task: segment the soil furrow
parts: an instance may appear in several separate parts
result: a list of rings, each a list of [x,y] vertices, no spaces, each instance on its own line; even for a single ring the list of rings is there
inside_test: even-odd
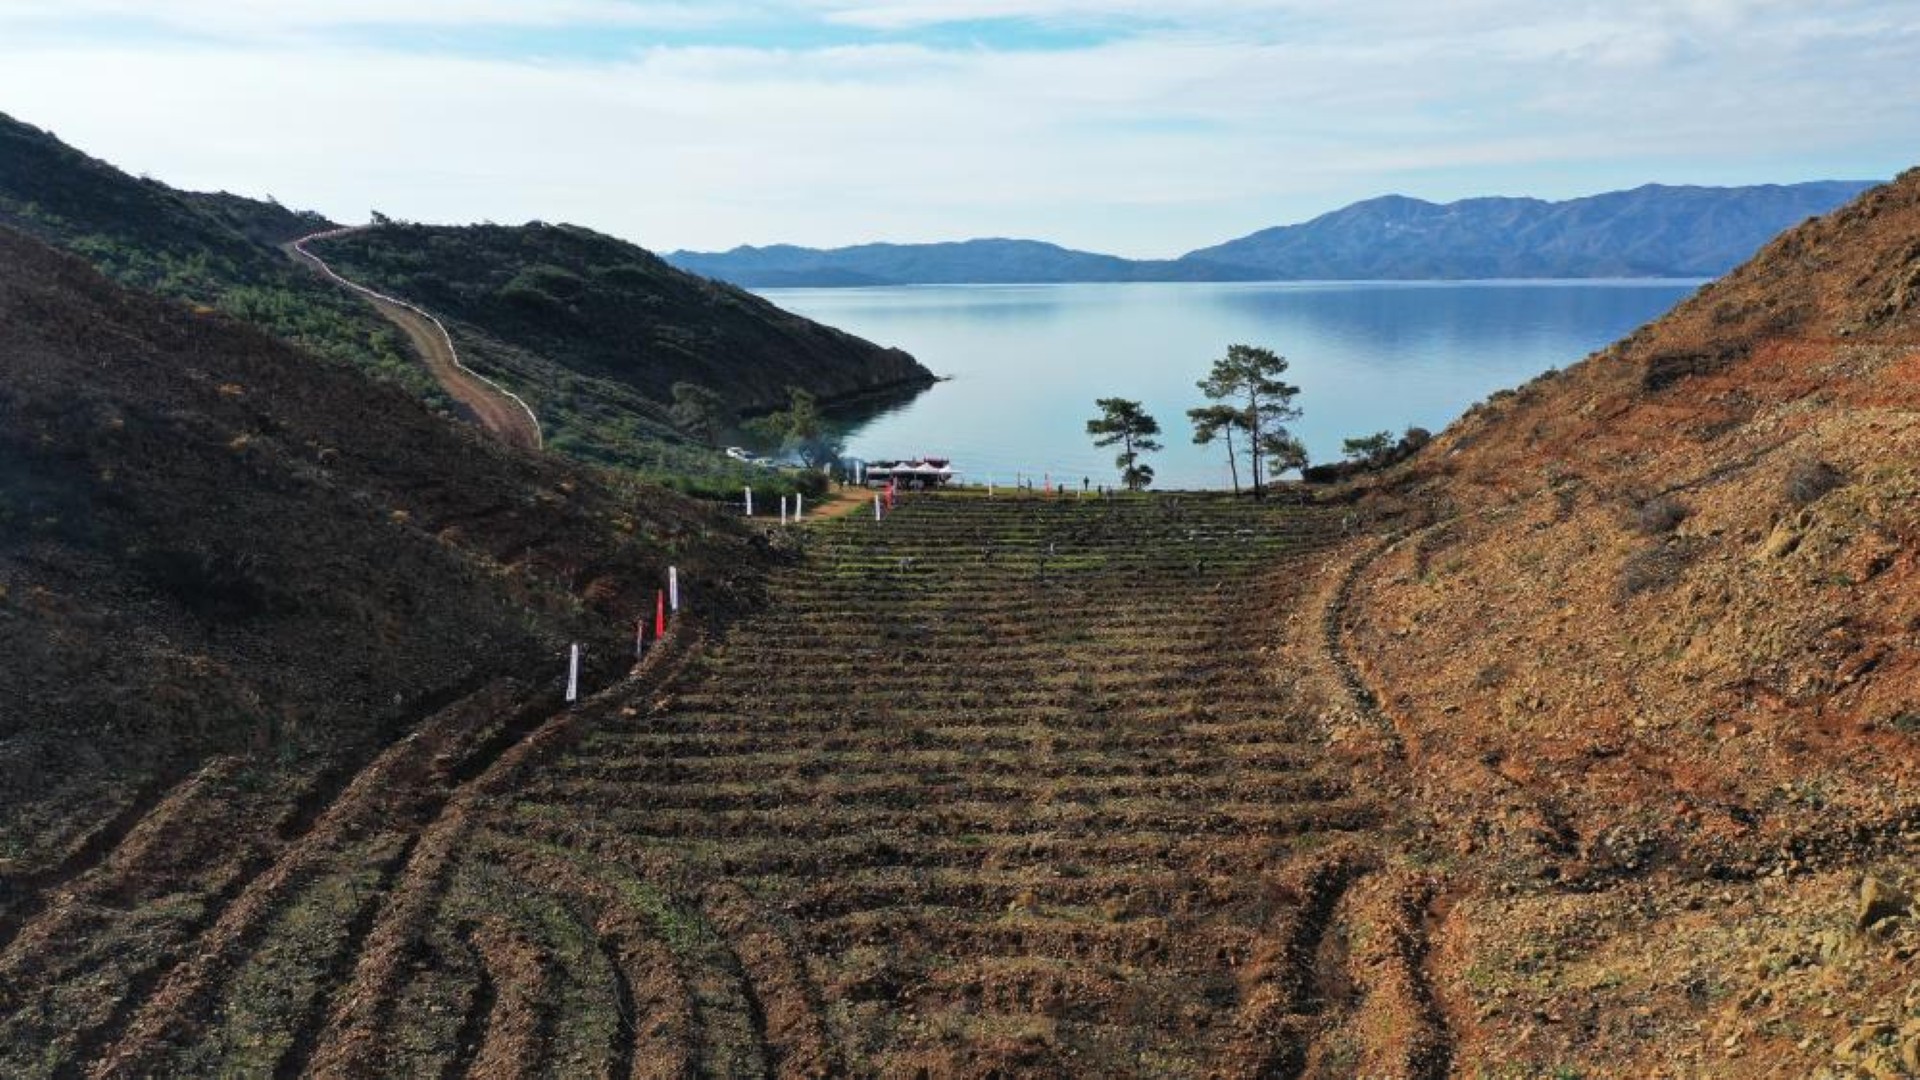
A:
[[[313,1058],[313,1072],[322,1075],[364,1075],[380,1071],[384,1045],[385,1004],[394,996],[405,974],[407,957],[437,911],[448,873],[474,828],[476,801],[506,791],[526,768],[575,740],[588,713],[607,710],[614,693],[605,691],[573,712],[554,715],[537,725],[516,725],[518,740],[490,739],[479,750],[484,757],[461,762],[448,772],[453,778],[470,777],[446,795],[426,820],[399,882],[390,890]],[[621,694],[638,694],[676,675],[702,636],[678,624],[617,691]]]
[[[208,770],[231,768],[232,760],[223,758],[209,763],[201,772],[183,780],[174,773],[150,784],[117,813],[106,819],[66,856],[42,870],[0,875],[0,956],[4,954],[22,929],[47,906],[52,894],[66,884],[95,869],[108,859],[141,823],[165,810],[167,805],[191,794],[203,782]]]
[[[534,1075],[543,1057],[550,1020],[547,1014],[549,961],[540,948],[503,919],[490,917],[481,920],[472,937],[493,993],[481,1040],[466,1075],[481,1078],[520,1077]]]
[[[465,1011],[449,1058],[441,1073],[442,1080],[458,1080],[473,1073],[473,1064],[488,1036],[488,1022],[498,1004],[498,994],[480,946],[475,939],[478,932],[477,924],[459,928],[458,935],[463,947],[468,951],[478,975],[473,993]]]

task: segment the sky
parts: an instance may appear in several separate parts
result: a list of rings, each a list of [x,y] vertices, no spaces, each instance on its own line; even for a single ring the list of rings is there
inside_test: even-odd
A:
[[[0,108],[124,169],[195,190],[230,190],[360,223],[373,211],[427,223],[574,221],[661,251],[786,242],[816,246],[1012,235],[1135,257],[1168,257],[1389,192],[1442,201],[1484,194],[1570,198],[1649,182],[1729,184],[1887,178],[1920,161],[1920,6],[1908,0],[793,0],[0,0]]]

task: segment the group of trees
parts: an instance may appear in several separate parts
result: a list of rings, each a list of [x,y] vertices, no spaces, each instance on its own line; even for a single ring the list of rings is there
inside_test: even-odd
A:
[[[1263,496],[1272,478],[1291,470],[1345,473],[1395,463],[1422,447],[1432,436],[1414,427],[1397,443],[1387,431],[1344,440],[1347,465],[1309,470],[1306,447],[1286,426],[1303,414],[1294,401],[1301,389],[1283,380],[1290,361],[1269,349],[1234,343],[1196,385],[1209,403],[1186,410],[1196,445],[1224,442],[1234,492],[1241,491],[1241,461],[1247,461],[1249,486],[1256,497]],[[788,407],[743,422],[721,395],[707,387],[682,381],[672,386],[671,420],[690,437],[715,448],[735,438],[766,452],[782,454],[814,467],[838,460],[844,445],[843,434],[825,418],[813,393],[790,386]],[[1101,414],[1085,422],[1096,447],[1120,447],[1115,459],[1123,486],[1136,492],[1150,486],[1156,474],[1141,456],[1162,449],[1160,424],[1139,401],[1112,396],[1095,400]]]
[[[1256,497],[1262,497],[1271,478],[1297,468],[1307,482],[1339,482],[1359,473],[1389,468],[1418,452],[1433,438],[1424,428],[1410,427],[1398,440],[1387,430],[1343,440],[1343,462],[1309,468],[1306,446],[1286,428],[1303,414],[1293,401],[1301,389],[1283,380],[1290,364],[1286,358],[1264,348],[1235,343],[1197,385],[1210,403],[1187,410],[1196,445],[1224,442],[1234,491],[1240,492],[1240,463],[1246,458],[1251,488]],[[1097,447],[1122,446],[1116,460],[1125,487],[1139,491],[1151,484],[1155,472],[1139,458],[1141,454],[1164,448],[1155,438],[1161,431],[1158,421],[1137,401],[1120,398],[1102,398],[1095,401],[1102,414],[1086,423]]]
[[[671,420],[691,438],[716,448],[736,438],[760,451],[798,459],[803,464],[813,468],[836,461],[843,450],[844,436],[821,412],[816,394],[797,387],[789,387],[789,407],[743,421],[720,394],[707,387],[683,381],[672,385]]]
[[[1307,465],[1306,447],[1285,427],[1302,413],[1292,402],[1300,390],[1282,379],[1289,366],[1286,358],[1264,348],[1235,343],[1197,386],[1211,403],[1188,410],[1195,444],[1207,445],[1224,440],[1235,492],[1240,490],[1240,456],[1247,456],[1252,491],[1260,497],[1269,477]],[[1138,491],[1152,483],[1153,469],[1138,458],[1142,453],[1161,449],[1159,424],[1136,400],[1104,398],[1095,401],[1102,414],[1087,422],[1087,431],[1101,448],[1118,444],[1123,447],[1116,460],[1124,486]]]

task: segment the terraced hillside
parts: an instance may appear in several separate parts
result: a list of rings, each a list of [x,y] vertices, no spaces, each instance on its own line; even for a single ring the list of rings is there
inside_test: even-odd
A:
[[[658,1032],[659,1054],[683,1054],[694,1071],[817,1073],[1069,1069],[1081,1075],[1199,1073],[1225,1056],[1277,1049],[1240,1044],[1261,1025],[1234,1021],[1250,990],[1237,975],[1301,906],[1276,900],[1277,880],[1347,831],[1376,824],[1377,806],[1315,763],[1310,730],[1276,710],[1259,673],[1260,613],[1238,610],[1213,591],[1273,557],[1317,550],[1326,533],[1317,517],[1205,501],[1094,503],[941,499],[914,504],[883,525],[860,519],[834,528],[780,591],[781,603],[706,655],[682,689],[597,734],[525,790],[498,840],[507,858],[567,860],[600,889],[641,888],[665,906],[653,918],[679,929],[646,995],[684,1000],[682,1025]]]
[[[881,525],[857,516],[822,530],[807,560],[774,589],[776,605],[709,648],[673,690],[625,706],[522,790],[463,856],[447,906],[485,917],[472,966],[421,976],[402,1000],[469,1002],[468,1035],[456,1040],[453,1019],[409,1008],[358,1065],[417,1074],[459,1072],[479,1055],[573,1071],[644,1075],[1151,1075],[1258,1074],[1307,1064],[1327,995],[1359,997],[1319,946],[1344,890],[1380,857],[1352,834],[1382,826],[1382,806],[1322,760],[1311,719],[1286,712],[1263,673],[1272,610],[1247,610],[1234,600],[1257,573],[1280,581],[1330,540],[1319,514],[1193,498],[1111,503],[947,498],[912,503]],[[1444,1048],[1414,1017],[1386,1048],[1405,1073],[1439,1066]],[[517,970],[542,973],[539,986],[488,991]],[[436,949],[462,948],[445,918]]]
[[[1147,1075],[1263,1074],[1307,1064],[1323,995],[1342,992],[1319,974],[1318,943],[1347,885],[1379,858],[1353,835],[1383,826],[1383,805],[1323,760],[1312,719],[1287,712],[1264,673],[1275,610],[1244,607],[1249,579],[1265,574],[1278,585],[1333,537],[1321,514],[1190,497],[1118,503],[945,497],[909,504],[884,524],[853,517],[817,535],[809,559],[775,590],[776,606],[707,651],[681,685],[605,725],[527,786],[484,845],[486,861],[599,925],[634,928],[624,990],[587,947],[537,1018],[559,1046],[600,1047],[624,1000],[636,1002],[643,1062],[667,1075]],[[1436,1041],[1415,1029],[1399,1041],[1401,1073],[1438,1065]],[[524,916],[518,933],[539,955],[558,958],[570,947]]]
[[[1331,512],[1190,495],[1109,501],[943,495],[906,503],[883,524],[861,514],[817,526],[771,588],[771,605],[710,641],[671,644],[640,673],[564,715],[449,726],[403,746],[301,832],[291,851],[201,919],[174,969],[102,980],[31,925],[0,958],[13,989],[10,1072],[382,1075],[752,1076],[1223,1075],[1441,1075],[1450,1047],[1423,966],[1431,883],[1405,868],[1392,795],[1329,752],[1321,725],[1278,672],[1319,658],[1285,656],[1279,624],[1316,625],[1320,614],[1300,587],[1342,531]],[[49,1020],[63,1009],[92,1018],[77,1040]],[[108,910],[126,901],[103,879],[88,900]],[[120,924],[120,951],[141,946],[140,927]],[[77,918],[78,905],[54,904],[45,919]],[[171,902],[199,904],[189,883]]]

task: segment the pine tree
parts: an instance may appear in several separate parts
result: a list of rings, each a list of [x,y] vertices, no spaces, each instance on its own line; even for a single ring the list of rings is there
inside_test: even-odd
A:
[[[1086,422],[1087,433],[1095,438],[1095,446],[1104,447],[1120,444],[1123,450],[1116,456],[1116,466],[1120,469],[1122,482],[1130,490],[1141,490],[1150,485],[1154,474],[1151,467],[1139,461],[1140,453],[1161,450],[1163,445],[1153,438],[1161,432],[1158,422],[1144,410],[1140,402],[1117,398],[1096,399],[1096,407],[1102,410],[1102,415]]]
[[[1304,461],[1304,451],[1286,430],[1285,424],[1300,417],[1301,411],[1291,403],[1300,389],[1280,379],[1289,367],[1287,359],[1265,348],[1236,344],[1229,347],[1227,355],[1215,361],[1209,376],[1196,384],[1208,398],[1229,406],[1240,415],[1239,426],[1248,437],[1252,485],[1256,498],[1264,495],[1265,468],[1270,459],[1282,471],[1293,466],[1294,449],[1299,449],[1298,458]]]

